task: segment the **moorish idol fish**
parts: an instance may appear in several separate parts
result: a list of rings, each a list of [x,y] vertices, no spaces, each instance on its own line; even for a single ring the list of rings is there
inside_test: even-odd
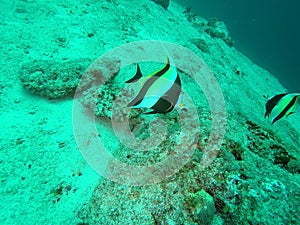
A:
[[[177,106],[182,106],[181,101],[181,91],[182,93],[181,85],[181,81],[176,69],[173,65],[171,65],[169,57],[167,57],[165,65],[157,71],[143,77],[140,67],[137,63],[137,67],[136,74],[130,79],[125,83],[141,82],[142,86],[137,95],[128,105],[128,107],[135,108],[142,108],[153,109],[145,114],[167,113],[173,110]]]
[[[289,93],[282,93],[284,94],[279,94],[274,96],[267,100],[266,107],[265,117],[267,117],[271,116],[272,120],[272,124],[282,118],[286,118],[290,115],[294,113],[294,109],[300,96],[300,93],[293,93],[287,94]]]

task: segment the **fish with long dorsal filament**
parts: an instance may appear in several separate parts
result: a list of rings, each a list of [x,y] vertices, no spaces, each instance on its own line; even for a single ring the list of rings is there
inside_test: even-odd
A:
[[[178,106],[182,108],[185,108],[181,101],[182,88],[181,87],[181,80],[177,72],[176,68],[167,55],[166,58],[166,62],[164,66],[160,69],[148,75],[144,76],[141,71],[140,67],[137,63],[137,69],[135,75],[125,83],[130,83],[141,82],[142,86],[137,95],[128,105],[128,107],[133,108],[143,108],[152,109],[152,111],[144,113],[147,114],[166,113],[171,112],[174,108]]]
[[[272,124],[273,124],[277,121],[283,118],[287,118],[289,115],[293,114],[299,98],[300,97],[300,93],[284,93],[273,96],[267,100],[266,104],[266,108],[265,117],[270,117],[271,115],[272,120]]]

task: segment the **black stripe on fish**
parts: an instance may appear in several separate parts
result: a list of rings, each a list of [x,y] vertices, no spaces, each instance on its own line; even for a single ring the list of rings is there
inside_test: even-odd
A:
[[[165,99],[164,98],[160,98],[151,109],[154,109],[150,112],[146,112],[145,114],[152,114],[163,113],[167,113],[173,110],[174,106],[169,102]]]
[[[148,90],[158,78],[165,74],[169,69],[170,68],[170,64],[169,59],[168,59],[167,63],[163,69],[159,71],[148,79],[144,84],[142,88],[139,92],[137,96],[126,106],[130,107],[135,106],[141,103],[141,102],[145,96]]]
[[[135,75],[133,76],[135,77],[133,77],[124,83],[133,83],[139,80],[142,76],[141,70],[138,64],[137,65],[137,70]]]
[[[153,111],[146,113],[144,114],[146,114],[167,113],[172,111],[176,105],[179,97],[181,93],[181,81],[179,76],[178,73],[175,81],[172,86],[165,94],[165,95],[160,98],[151,108]]]
[[[297,101],[297,98],[300,96],[296,95],[298,96],[294,96],[292,100],[289,103],[279,115],[275,117],[273,121],[272,120],[272,124],[273,124],[277,121],[285,116],[289,109],[295,105]],[[291,112],[290,112],[289,115],[293,113]]]
[[[267,101],[266,106],[266,108],[265,117],[269,117],[271,112],[278,103],[283,97],[287,95],[287,93],[282,93],[284,94],[280,94],[276,95]]]

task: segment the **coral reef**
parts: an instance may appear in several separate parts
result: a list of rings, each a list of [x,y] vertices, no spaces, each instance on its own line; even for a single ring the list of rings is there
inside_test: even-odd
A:
[[[299,167],[295,167],[295,163],[299,165],[299,160],[296,154],[291,151],[296,148],[294,146],[288,145],[278,140],[278,138],[273,132],[264,130],[256,124],[250,121],[247,121],[248,128],[252,135],[248,135],[247,140],[248,138],[248,149],[250,150],[259,156],[270,161],[275,165],[277,165],[287,170],[292,173],[299,173]]]
[[[2,130],[0,142],[3,153],[0,160],[2,183],[0,190],[1,201],[0,224],[52,224],[142,224],[191,225],[202,224],[221,225],[240,224],[247,225],[298,224],[300,220],[299,213],[300,190],[299,179],[300,168],[299,159],[299,119],[292,116],[272,126],[263,116],[266,97],[285,90],[280,83],[268,72],[254,64],[235,48],[224,23],[214,19],[207,21],[193,14],[190,8],[179,7],[174,1],[167,11],[148,0],[134,1],[117,0],[97,1],[90,0],[82,4],[55,0],[51,1],[19,1],[17,5],[5,4],[16,14],[9,22],[6,9],[0,15],[3,29],[3,58],[1,66],[4,75],[0,77],[0,109]],[[178,69],[185,97],[190,95],[197,112],[192,114],[189,107],[184,113],[184,122],[176,111],[163,115],[144,115],[140,109],[128,109],[127,104],[134,95],[134,87],[123,83],[135,74],[135,64],[121,69],[122,63],[117,59],[98,62],[88,67],[89,58],[96,58],[117,47],[129,42],[154,38],[179,44],[190,49],[206,63],[216,79],[197,84],[194,77]],[[142,186],[124,185],[99,176],[91,168],[78,150],[72,125],[71,101],[48,101],[25,94],[19,89],[17,74],[20,68],[19,78],[26,89],[38,95],[53,99],[71,95],[75,92],[83,105],[96,114],[95,127],[98,132],[90,134],[100,139],[115,159],[133,167],[155,165],[176,154],[179,148],[185,145],[189,137],[195,137],[187,147],[195,151],[184,154],[189,160],[171,175],[166,173],[177,165],[176,160],[143,174],[144,184],[151,179],[152,172],[159,175],[160,184]],[[207,101],[208,96],[203,92],[204,87],[210,88],[213,82],[218,82],[226,103],[226,134],[217,156],[204,170],[202,165],[212,126],[211,106]],[[129,119],[128,129],[137,141],[127,146],[116,134],[123,129],[124,118]],[[116,164],[110,161],[105,168],[115,173],[113,178],[124,179],[127,174],[133,174],[131,170],[123,170],[120,174]],[[140,62],[143,71],[154,71],[150,62]],[[18,60],[11,60],[12,56],[19,59],[27,58],[28,63],[20,65]],[[185,123],[189,129],[185,133],[181,129]],[[88,139],[83,146],[89,146],[92,142]],[[149,147],[153,147],[142,152],[137,149]],[[111,123],[116,122],[116,130],[112,129]],[[195,114],[199,121],[191,120]],[[125,56],[132,56],[129,50]]]
[[[183,13],[186,17],[189,22],[192,22],[196,20],[197,16],[198,15],[192,12],[192,8],[193,7],[189,6],[187,7],[186,7],[184,11],[183,12]]]
[[[203,151],[206,144],[207,130],[202,128],[196,150],[191,161],[174,176],[153,187],[130,187],[116,184],[109,181],[103,181],[97,188],[91,199],[78,215],[82,222],[91,224],[104,223],[110,224],[112,220],[126,224],[132,224],[141,221],[146,224],[187,224],[191,225],[198,224],[250,224],[254,223],[261,224],[286,224],[297,220],[297,213],[289,213],[287,208],[293,208],[296,203],[295,199],[288,194],[290,189],[294,189],[292,184],[288,184],[288,179],[299,172],[297,157],[293,151],[294,146],[289,146],[283,143],[282,139],[270,131],[261,127],[250,120],[246,120],[245,142],[239,141],[226,137],[217,158],[206,170],[200,170]],[[130,149],[121,144],[114,153],[116,158],[130,165],[150,165],[161,161],[169,155],[174,154],[177,145],[175,141],[180,129],[178,115],[174,112],[160,117],[166,124],[169,139],[161,143],[156,149],[149,151],[135,151],[139,147]],[[95,106],[96,115],[105,118],[112,116],[112,105],[121,89],[115,79],[133,72],[121,71],[117,75],[111,78],[101,87],[95,87],[97,95]],[[136,138],[143,140],[149,138],[149,123],[153,117],[142,115],[139,110],[133,110],[134,114],[130,114],[130,128]],[[210,122],[210,115],[205,108],[199,106],[198,111],[202,121],[206,124]],[[184,82],[188,87],[192,88],[192,81],[180,72]],[[121,99],[120,106],[126,104],[125,99],[132,97],[126,89],[123,93],[126,98]],[[275,206],[279,219],[267,210]],[[277,174],[285,174],[287,180],[277,179]],[[118,202],[119,208],[112,204],[101,204],[104,202]],[[159,125],[154,124],[154,129],[162,129]],[[118,109],[119,115],[127,114]],[[257,163],[258,167],[253,167],[253,163]],[[275,165],[271,173],[270,166]],[[257,169],[261,170],[261,174],[257,174]],[[168,201],[168,205],[165,205],[164,201]],[[197,43],[196,39],[191,41]],[[234,69],[232,74],[236,74]],[[119,194],[115,194],[118,190]]]
[[[195,45],[196,45],[198,49],[199,49],[203,52],[205,53],[209,53],[210,52],[209,49],[209,44],[208,44],[206,39],[204,38],[194,38],[196,39],[191,39],[191,42]]]
[[[117,60],[107,60],[105,59],[100,62],[97,62],[93,64],[87,69],[80,82],[77,88],[76,96],[84,106],[92,111],[98,117],[106,119],[111,118],[113,112],[112,108],[114,107],[114,111],[118,113],[114,115],[114,119],[121,119],[126,113],[126,107],[123,106],[127,104],[128,100],[133,97],[133,93],[126,89],[122,90],[124,83],[122,82],[116,82],[115,77],[119,75],[120,69],[120,62]]]
[[[224,22],[220,21],[219,21],[215,18],[211,18],[213,19],[208,20],[207,24],[205,24],[204,28],[205,32],[209,34],[211,37],[215,38],[219,38],[223,40],[227,45],[231,47],[234,46],[234,42],[230,36],[229,37],[229,32]]]
[[[176,182],[165,182],[156,186],[134,187],[119,185],[106,180],[103,180],[95,190],[91,202],[87,205],[78,213],[78,217],[82,220],[82,223],[93,224],[122,224],[126,225],[137,224],[188,224],[193,225],[200,224],[207,225],[212,223],[215,211],[214,202],[211,196],[203,190],[193,193],[186,193],[187,196],[184,195],[186,191],[177,185]],[[119,202],[118,206],[110,203],[113,202]]]
[[[55,99],[64,97],[73,94],[79,82],[82,75],[89,64],[90,59],[81,59],[77,60],[74,60],[62,62],[55,62],[48,60],[36,60],[24,64],[19,72],[19,77],[22,83],[23,87],[32,92],[40,96],[43,96],[49,99]]]
[[[197,224],[201,224],[206,225],[211,224],[212,221],[216,210],[215,207],[215,203],[212,197],[207,193],[203,190],[202,190],[195,193],[188,193],[188,197],[187,195],[184,200],[185,208]]]

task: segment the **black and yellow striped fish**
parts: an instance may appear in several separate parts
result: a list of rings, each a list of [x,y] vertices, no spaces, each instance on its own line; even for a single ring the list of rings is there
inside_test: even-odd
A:
[[[279,94],[274,96],[267,100],[266,107],[265,117],[270,117],[271,115],[272,120],[272,124],[279,120],[283,118],[287,118],[290,115],[294,113],[294,110],[298,100],[300,96],[300,93],[293,93],[287,94],[289,93],[282,93],[284,94]]]
[[[125,83],[141,82],[142,86],[137,95],[128,105],[128,107],[135,108],[140,108],[153,109],[145,114],[166,113],[170,112],[177,106],[182,106],[181,101],[181,94],[182,90],[181,85],[181,81],[176,69],[177,68],[172,65],[171,65],[169,57],[167,57],[165,65],[161,69],[143,77],[140,67],[137,63],[137,70],[135,76]]]

